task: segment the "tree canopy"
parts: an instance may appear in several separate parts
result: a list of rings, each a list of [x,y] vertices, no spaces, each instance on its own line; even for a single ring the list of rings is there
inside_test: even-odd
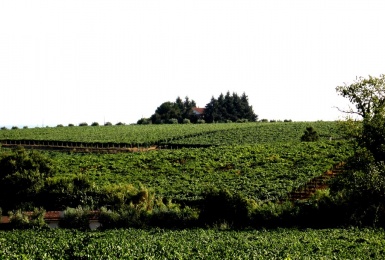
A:
[[[193,113],[192,108],[196,106],[195,100],[191,100],[186,96],[184,102],[179,96],[175,102],[164,102],[157,108],[155,112],[151,117],[151,122],[155,124],[164,123],[171,123],[173,119],[177,119],[178,123],[182,123],[184,119],[188,119],[193,122],[197,121]]]
[[[351,109],[350,111],[342,111],[353,114],[357,114],[361,116],[365,119],[370,119],[374,116],[379,114],[383,115],[385,106],[385,74],[383,74],[378,77],[369,76],[368,78],[360,77],[355,80],[353,84],[346,84],[346,82],[344,86],[337,86],[336,89],[339,95],[349,99],[349,100],[356,108],[356,110]]]
[[[217,100],[212,96],[212,100],[206,105],[204,118],[206,122],[210,123],[215,122],[225,122],[229,120],[233,122],[240,120],[245,120],[253,122],[257,120],[257,115],[253,111],[252,106],[249,105],[247,96],[244,92],[240,97],[234,92],[231,96],[229,91],[226,95],[220,94]]]

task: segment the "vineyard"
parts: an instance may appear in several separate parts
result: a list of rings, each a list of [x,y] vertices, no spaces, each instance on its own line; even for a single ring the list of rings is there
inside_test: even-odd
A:
[[[174,144],[203,146],[214,145],[218,146],[222,145],[270,143],[283,142],[299,142],[304,129],[310,124],[306,122],[286,123],[278,122],[276,123],[236,123],[220,124],[154,125],[105,126],[39,128],[4,130],[0,130],[0,141],[2,144],[17,145],[36,145],[60,147],[116,148],[148,147],[154,145],[165,146]],[[339,128],[337,122],[324,122],[320,121],[311,123],[318,131],[323,140],[336,139],[340,138]]]
[[[322,215],[318,210],[323,206],[316,201],[307,203],[320,188],[327,188],[328,181],[337,174],[342,174],[341,164],[355,152],[350,141],[345,140],[338,122],[288,122],[258,123],[104,126],[66,127],[0,130],[1,151],[5,157],[11,151],[8,147],[22,146],[28,150],[38,150],[40,155],[50,160],[54,174],[45,180],[47,186],[42,185],[36,198],[49,201],[50,210],[62,210],[69,205],[76,207],[78,203],[96,210],[107,205],[116,211],[105,210],[104,231],[84,232],[76,230],[16,230],[12,232],[0,231],[0,259],[63,259],[86,258],[109,259],[123,258],[136,259],[184,259],[188,258],[233,259],[346,259],[371,257],[380,259],[384,257],[384,231],[380,229],[323,229],[315,230],[281,229],[262,231],[257,228],[284,225],[288,227],[323,227],[327,220],[318,225],[316,221],[333,219],[333,208],[328,208]],[[301,143],[301,137],[308,126],[313,126],[319,136],[319,141]],[[210,219],[210,214],[216,214],[217,198],[220,198],[217,219]],[[110,230],[117,227],[138,227],[118,230]],[[219,215],[236,213],[231,217]],[[195,229],[178,229],[185,226]],[[239,207],[231,203],[242,203]],[[232,207],[231,212],[225,207]]]
[[[187,149],[150,151],[145,153],[95,154],[77,154],[50,153],[51,158],[57,162],[56,166],[61,175],[69,175],[75,172],[80,172],[99,186],[124,183],[138,186],[143,185],[154,188],[156,193],[162,196],[182,200],[193,200],[198,198],[203,191],[211,187],[220,187],[257,200],[276,199],[284,197],[293,189],[328,170],[351,154],[351,150],[348,144],[343,142],[321,142],[317,143],[271,144],[250,145]]]
[[[190,230],[174,230],[153,229],[147,230],[127,229],[98,232],[85,232],[65,230],[26,231],[0,232],[0,259],[7,259],[369,259],[383,259],[385,255],[385,234],[383,230],[363,229],[341,229],[309,230],[282,229],[267,231],[228,231],[196,229]]]

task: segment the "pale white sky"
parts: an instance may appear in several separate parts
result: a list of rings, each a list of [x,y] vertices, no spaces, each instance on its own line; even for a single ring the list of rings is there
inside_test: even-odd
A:
[[[270,0],[266,1],[224,0],[90,0],[40,1],[0,0],[0,126],[23,125],[36,126],[88,122],[119,122],[132,123],[143,117],[149,117],[162,102],[175,100],[177,96],[193,98],[200,107],[204,107],[212,97],[228,91],[247,94],[256,114],[262,119],[288,119],[306,121],[339,119],[342,115],[332,106],[346,106],[346,102],[335,93],[335,86],[354,81],[356,76],[379,75],[385,72],[385,1],[299,0]]]

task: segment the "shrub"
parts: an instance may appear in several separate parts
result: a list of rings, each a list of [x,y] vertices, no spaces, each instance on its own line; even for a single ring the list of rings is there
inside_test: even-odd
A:
[[[88,123],[84,122],[80,123],[79,122],[79,126],[88,126]]]
[[[63,125],[62,124],[58,124],[57,127],[63,127]]]
[[[232,194],[226,190],[213,189],[204,193],[203,197],[202,206],[200,217],[201,223],[208,225],[219,224],[225,222],[230,225],[237,227],[247,226],[249,222],[251,210],[254,202],[245,198],[238,194]]]
[[[110,122],[106,122],[105,121],[104,126],[112,126],[112,123]]]
[[[46,178],[51,177],[54,173],[51,159],[36,151],[27,151],[22,148],[17,149],[19,150],[15,150],[10,153],[5,153],[0,156],[0,204],[5,210],[9,210],[17,208],[21,208],[22,205],[27,206],[33,205],[37,200],[37,196],[44,184]]]
[[[266,119],[261,119],[260,122],[268,122],[270,120]]]
[[[301,141],[309,142],[313,142],[318,140],[319,138],[319,136],[317,132],[310,126],[309,128],[308,126],[304,132],[304,133],[301,137]]]
[[[14,211],[10,211],[8,212],[11,226],[16,229],[39,228],[49,227],[48,226],[44,220],[45,210],[35,208],[33,212],[30,214],[25,213],[27,212],[23,212],[19,209]]]
[[[23,126],[23,129],[28,129],[28,126]]]
[[[70,127],[74,127],[74,124],[70,123],[67,125]]]
[[[20,129],[16,126],[12,126],[11,130],[12,129],[16,130],[14,129]]]
[[[275,120],[270,120],[270,123],[275,123],[277,121]]]
[[[5,127],[1,127],[1,130],[9,130]]]
[[[190,119],[184,118],[186,119],[183,119],[182,123],[185,124],[190,124],[191,123]]]
[[[202,119],[198,119],[197,122],[197,124],[204,124],[205,122],[206,121]]]
[[[69,208],[69,207],[64,211],[64,215],[59,221],[59,227],[63,228],[72,229],[87,230],[90,228],[89,225],[89,219],[90,213],[88,209],[83,208],[80,206],[76,207],[78,208]]]
[[[178,124],[178,120],[176,118],[172,118],[168,120],[167,123],[170,124]]]
[[[93,126],[99,126],[99,123],[98,122],[94,122],[90,125]]]
[[[292,120],[290,119],[285,119],[284,122],[292,122]]]
[[[117,126],[121,125],[125,125],[125,123],[121,122],[116,123]]]
[[[137,124],[142,125],[147,125],[152,123],[151,120],[151,119],[146,118],[142,118],[138,120],[137,123]]]

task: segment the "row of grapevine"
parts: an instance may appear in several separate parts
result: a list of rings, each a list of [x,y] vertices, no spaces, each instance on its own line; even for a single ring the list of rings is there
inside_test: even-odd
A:
[[[101,232],[83,232],[71,230],[35,230],[4,232],[0,232],[0,259],[7,259],[369,259],[385,259],[385,230],[359,229],[336,229],[314,230],[281,229],[268,231],[253,231],[205,230],[201,229],[185,230],[174,230],[152,229],[146,230],[129,229],[125,230],[113,230]]]
[[[62,176],[81,173],[99,186],[126,183],[138,186],[143,185],[157,189],[156,193],[162,196],[183,200],[195,199],[205,190],[212,187],[223,188],[258,200],[273,199],[285,196],[291,190],[302,185],[314,177],[320,175],[335,164],[344,160],[353,152],[347,142],[337,142],[300,143],[290,144],[269,144],[234,146],[227,146],[195,149],[163,150],[141,153],[107,154],[79,154],[52,152],[48,153],[55,163],[57,171]]]

